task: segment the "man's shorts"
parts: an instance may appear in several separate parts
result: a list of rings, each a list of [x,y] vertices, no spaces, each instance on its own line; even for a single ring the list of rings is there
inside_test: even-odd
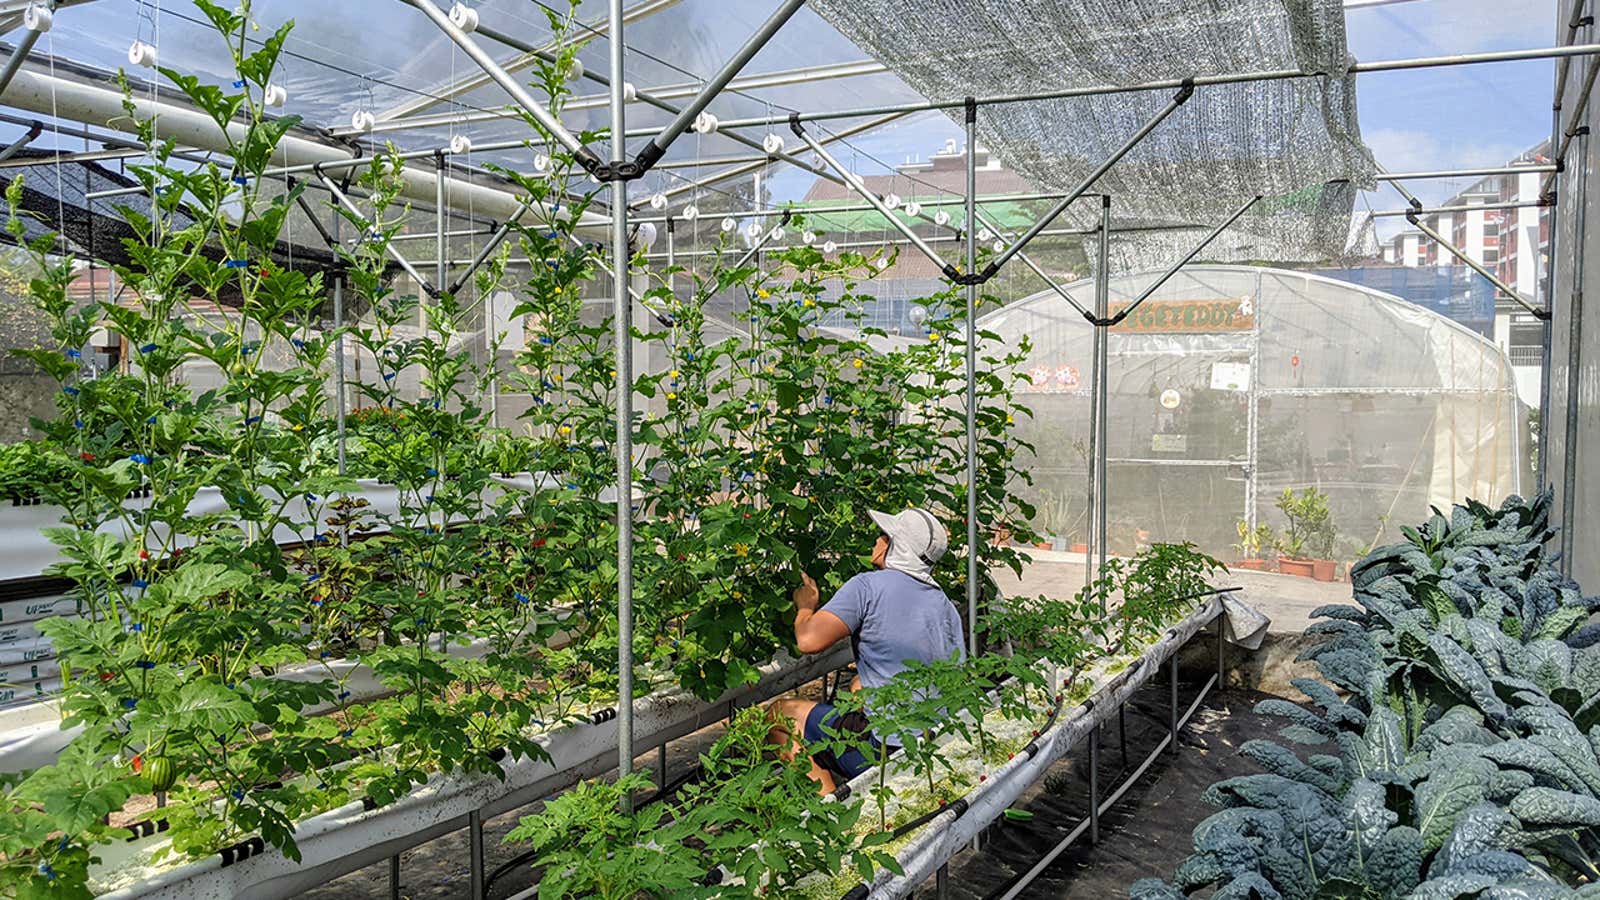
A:
[[[852,734],[865,736],[870,743],[874,757],[882,746],[872,734],[866,715],[858,710],[840,714],[833,704],[818,702],[807,715],[802,736],[808,746],[832,739],[831,735],[824,733],[823,726],[827,726],[842,737]],[[810,754],[818,765],[845,780],[853,779],[874,764],[875,760],[867,758],[858,747],[852,747],[838,755],[832,748],[821,748]]]

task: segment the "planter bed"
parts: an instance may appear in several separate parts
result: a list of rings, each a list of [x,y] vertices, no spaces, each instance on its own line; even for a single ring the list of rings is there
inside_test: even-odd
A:
[[[468,825],[473,812],[486,818],[510,811],[615,767],[618,736],[615,708],[590,710],[588,719],[539,738],[552,761],[505,760],[503,778],[436,775],[403,799],[377,809],[358,802],[301,821],[295,835],[303,860],[298,864],[253,838],[199,860],[170,859],[152,865],[151,856],[167,842],[148,822],[132,830],[146,833],[122,844],[98,848],[102,862],[92,870],[91,886],[107,898],[161,898],[171,900],[228,897],[243,899],[292,896],[335,877],[387,859],[411,847]],[[799,661],[781,658],[763,666],[759,683],[728,692],[713,702],[702,701],[673,686],[636,701],[634,713],[635,748],[642,750],[672,740],[724,719],[735,709],[756,704],[813,680],[851,661],[848,647]]]
[[[944,745],[957,770],[943,780],[974,785],[970,792],[890,845],[905,875],[881,870],[869,886],[847,876],[819,880],[806,895],[819,898],[897,898],[907,896],[987,827],[1054,763],[1099,725],[1110,719],[1135,691],[1157,675],[1163,664],[1210,622],[1220,622],[1224,614],[1221,597],[1212,597],[1137,654],[1129,653],[1101,660],[1081,673],[1054,718],[1045,725],[997,717],[985,721],[995,744],[1015,748],[998,764],[986,762],[960,737]],[[890,763],[889,785],[896,793],[888,808],[890,824],[913,822],[937,808],[928,796],[925,784],[903,764]],[[865,798],[862,822],[873,828],[879,820],[872,794],[878,776],[875,768],[854,779],[840,794]]]

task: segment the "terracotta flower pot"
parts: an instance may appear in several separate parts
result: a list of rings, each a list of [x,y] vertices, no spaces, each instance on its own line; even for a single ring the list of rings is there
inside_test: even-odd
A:
[[[1036,541],[1033,546],[1037,549],[1047,550],[1051,549],[1052,544],[1048,541]]]
[[[1238,560],[1232,564],[1231,568],[1253,571],[1267,571],[1269,567],[1267,560],[1258,558],[1247,558]]]
[[[1081,542],[1077,542],[1070,545],[1070,551],[1074,553],[1083,554],[1088,552],[1088,547],[1086,543]]]
[[[1279,572],[1283,574],[1309,578],[1314,577],[1314,561],[1308,560],[1281,558],[1279,562]]]
[[[1337,563],[1332,560],[1318,560],[1312,560],[1313,571],[1311,576],[1316,580],[1322,582],[1334,582],[1337,577]]]

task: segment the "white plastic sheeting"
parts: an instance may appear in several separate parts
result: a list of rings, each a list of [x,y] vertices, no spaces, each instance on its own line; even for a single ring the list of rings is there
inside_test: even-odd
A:
[[[1499,347],[1457,323],[1394,296],[1319,276],[1271,268],[1199,265],[1182,270],[1109,335],[1109,545],[1115,554],[1152,541],[1193,540],[1209,553],[1226,554],[1238,519],[1284,526],[1272,503],[1284,488],[1318,487],[1328,495],[1341,539],[1364,548],[1390,523],[1425,519],[1429,509],[1470,497],[1493,503],[1529,487],[1524,407],[1517,398],[1512,368]],[[1020,396],[1034,416],[1018,418],[1014,434],[1037,448],[1031,468],[1043,526],[1070,541],[1083,539],[1092,328],[1057,295],[1046,292],[991,313],[980,322],[1009,345],[1031,342]],[[1157,274],[1143,271],[1110,280],[1111,311],[1125,307]],[[1095,285],[1085,280],[1067,288],[1080,303],[1092,307]],[[1361,555],[1348,548],[1335,548],[1341,560]]]

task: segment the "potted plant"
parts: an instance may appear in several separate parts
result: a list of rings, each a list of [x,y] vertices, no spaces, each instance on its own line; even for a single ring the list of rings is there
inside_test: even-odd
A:
[[[1279,571],[1288,574],[1311,577],[1323,576],[1318,580],[1333,581],[1336,571],[1336,565],[1331,558],[1336,532],[1333,526],[1326,494],[1312,486],[1297,492],[1287,487],[1276,501],[1276,506],[1287,518],[1289,525],[1277,544],[1283,555],[1279,562]],[[1305,556],[1307,552],[1313,554],[1312,559]]]
[[[1232,546],[1239,554],[1239,558],[1234,564],[1237,568],[1254,571],[1269,571],[1272,563],[1265,555],[1276,547],[1276,536],[1269,525],[1261,522],[1251,529],[1245,520],[1238,520],[1235,525],[1240,541]]]

